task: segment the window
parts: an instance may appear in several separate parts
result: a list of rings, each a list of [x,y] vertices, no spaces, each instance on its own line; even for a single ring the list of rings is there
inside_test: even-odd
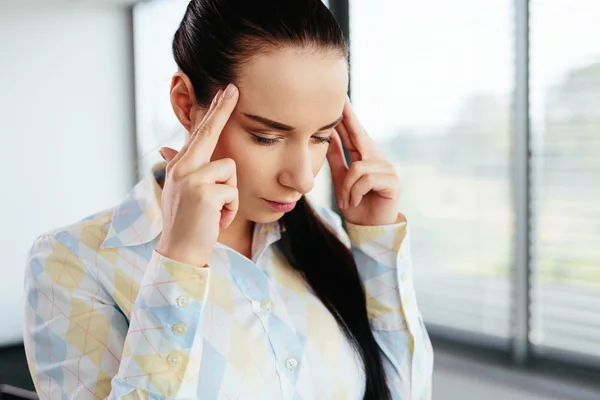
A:
[[[134,8],[134,30],[136,113],[136,135],[138,147],[138,155],[139,175],[142,176],[149,171],[153,164],[163,160],[157,152],[161,147],[168,146],[177,149],[181,147],[185,138],[185,132],[179,123],[171,108],[169,93],[171,77],[178,70],[172,55],[171,45],[173,36],[178,27],[185,12],[189,0],[166,0],[139,3]]]
[[[401,208],[410,222],[417,294],[420,308],[428,325],[455,328],[504,340],[511,336],[511,283],[513,220],[510,179],[511,104],[514,78],[512,47],[512,0],[458,0],[450,2],[431,0],[361,1],[350,1],[352,88],[352,101],[359,116],[381,149],[386,149],[398,170],[403,184]]]
[[[531,112],[532,186],[532,256],[533,288],[530,338],[537,353],[551,353],[555,350],[589,356],[597,364],[600,359],[600,60],[600,4],[594,0],[531,0],[531,31]]]

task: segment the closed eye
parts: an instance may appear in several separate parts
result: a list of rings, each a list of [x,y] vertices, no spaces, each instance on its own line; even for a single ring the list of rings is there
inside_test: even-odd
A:
[[[312,138],[318,143],[325,143],[329,144],[333,141],[332,140],[331,136],[327,137],[322,137],[316,136]]]
[[[250,132],[253,140],[257,143],[263,145],[267,145],[267,146],[275,144],[281,140],[280,138],[267,138],[254,133]],[[333,141],[331,136],[313,136],[312,138],[315,143],[320,144],[325,144],[323,143],[329,144]]]
[[[266,145],[271,145],[275,144],[280,140],[278,139],[266,138],[256,135],[252,134],[252,136],[253,140],[259,144]]]

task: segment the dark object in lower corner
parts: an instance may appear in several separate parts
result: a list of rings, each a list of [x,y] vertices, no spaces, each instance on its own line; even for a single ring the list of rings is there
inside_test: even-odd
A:
[[[5,384],[0,384],[0,400],[39,400],[39,398],[35,392],[27,390],[13,386]]]

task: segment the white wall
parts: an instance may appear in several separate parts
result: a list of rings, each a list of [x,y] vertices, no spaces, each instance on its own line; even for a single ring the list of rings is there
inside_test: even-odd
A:
[[[74,222],[94,212],[110,207],[120,200],[135,182],[134,167],[135,159],[131,12],[122,5],[109,2],[38,2],[17,0],[12,2],[1,0],[0,5],[0,172],[3,176],[0,185],[0,346],[22,341],[21,317],[23,306],[23,273],[27,253],[35,237],[44,231]]]

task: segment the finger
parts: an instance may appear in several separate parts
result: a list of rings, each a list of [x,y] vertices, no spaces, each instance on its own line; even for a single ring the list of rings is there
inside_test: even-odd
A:
[[[236,163],[230,158],[225,158],[219,160],[213,161],[199,169],[195,174],[193,184],[201,185],[209,183],[224,184],[237,187]]]
[[[397,177],[392,174],[366,174],[361,177],[353,186],[351,190],[351,198],[350,205],[353,207],[357,207],[360,203],[365,195],[374,190],[379,195],[385,198],[393,199],[394,194],[397,189]]]
[[[334,181],[334,186],[336,182],[343,178],[348,170],[348,166],[346,161],[342,143],[338,133],[335,130],[332,135],[332,141],[328,148],[327,157],[328,163],[330,167],[332,177]]]
[[[383,163],[379,163],[370,161],[357,161],[351,165],[342,185],[341,190],[339,195],[341,203],[347,207],[351,204],[351,191],[356,182],[365,175],[372,174],[382,174],[391,173],[390,166]]]
[[[219,89],[215,96],[214,96],[210,106],[206,113],[204,115],[202,119],[195,129],[191,132],[184,145],[179,152],[178,158],[176,157],[174,162],[176,162],[188,151],[189,147],[193,140],[195,136],[196,130],[203,125],[209,115],[211,115],[215,108],[218,100],[222,95],[223,89]]]
[[[351,139],[347,129],[343,121],[336,126],[335,130],[338,134],[340,136],[341,142],[343,146],[348,152],[350,156],[351,161],[353,162],[361,160],[361,155],[355,146]]]
[[[232,222],[236,215],[239,207],[239,196],[237,188],[229,185],[219,184],[214,187],[211,193],[213,197],[213,201],[217,202],[216,204],[221,210],[220,228],[224,229],[227,228]]]
[[[203,117],[198,126],[202,125],[206,120],[212,113],[216,107],[218,99],[220,99],[223,93],[223,89],[219,89],[214,97],[208,110]]]
[[[167,147],[164,147],[159,150],[159,152],[161,156],[165,161],[169,162],[175,158],[177,156],[178,152],[175,150],[171,148]]]
[[[353,109],[348,97],[347,97],[343,112],[343,120],[350,140],[356,149],[360,154],[362,159],[370,158],[375,147],[373,142],[362,125]]]
[[[233,84],[230,84],[217,101],[215,108],[207,117],[203,124],[201,124],[195,132],[191,143],[187,152],[181,159],[191,164],[205,163],[209,161],[215,148],[222,131],[230,117],[237,103],[239,92]]]

